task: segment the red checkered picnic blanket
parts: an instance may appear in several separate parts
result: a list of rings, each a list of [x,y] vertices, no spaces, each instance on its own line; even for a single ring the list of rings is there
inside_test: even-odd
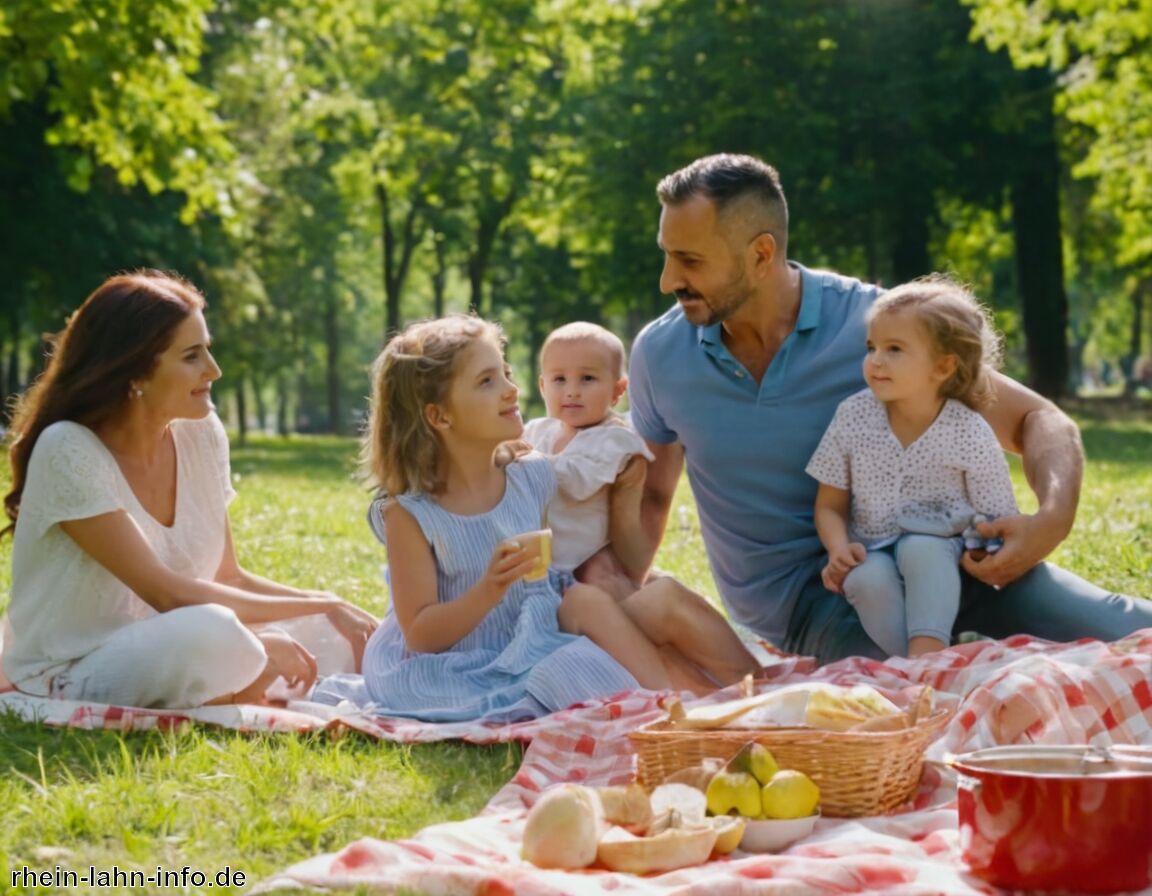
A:
[[[301,732],[324,730],[339,733],[349,730],[356,730],[373,737],[385,736],[384,730],[361,712],[300,701],[278,708],[250,705],[222,705],[175,710],[132,707],[38,697],[25,694],[10,688],[0,691],[0,711],[10,712],[20,718],[53,726],[128,731],[178,728],[191,722],[249,732]]]
[[[389,737],[422,741],[435,731],[482,742],[513,737],[531,737],[520,769],[477,818],[430,827],[407,839],[389,842],[366,837],[333,854],[320,855],[293,866],[259,885],[255,893],[290,887],[336,888],[367,884],[376,892],[412,891],[429,894],[515,894],[534,896],[561,894],[691,894],[725,896],[886,892],[904,894],[990,894],[998,891],[968,875],[959,857],[954,777],[929,765],[913,802],[902,811],[882,817],[820,820],[813,834],[779,854],[747,855],[740,853],[692,868],[646,878],[594,869],[569,873],[538,869],[518,857],[526,811],[545,787],[566,780],[598,785],[626,782],[632,773],[634,757],[627,733],[664,715],[657,694],[636,692],[576,707],[530,723],[498,729],[383,722]],[[844,684],[863,682],[891,690],[925,684],[960,698],[959,710],[940,739],[928,749],[934,757],[1010,742],[1152,744],[1152,629],[1110,644],[1087,640],[1070,644],[1055,644],[1026,637],[971,643],[917,659],[845,660],[806,674],[802,662],[780,667],[779,684],[812,679]]]

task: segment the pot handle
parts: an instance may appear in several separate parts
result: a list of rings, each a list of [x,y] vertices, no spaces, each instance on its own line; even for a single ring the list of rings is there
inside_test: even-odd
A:
[[[962,773],[956,766],[955,762],[956,758],[954,755],[948,755],[943,759],[939,759],[925,758],[924,763],[937,769],[943,774],[948,774],[958,779]],[[970,788],[974,794],[978,794],[982,788],[982,781],[980,778],[970,775],[963,776],[971,783]]]

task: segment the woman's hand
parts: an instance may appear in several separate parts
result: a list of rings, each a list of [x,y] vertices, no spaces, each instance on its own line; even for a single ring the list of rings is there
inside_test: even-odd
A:
[[[260,631],[256,635],[263,645],[268,658],[268,662],[263,678],[269,685],[278,677],[282,677],[291,689],[305,691],[315,682],[317,675],[317,666],[315,658],[298,642],[283,632],[275,630]]]
[[[363,655],[367,642],[379,624],[378,620],[365,610],[338,598],[335,598],[333,607],[327,611],[327,617],[333,626],[349,643],[352,649],[354,661],[354,671],[361,672]]]

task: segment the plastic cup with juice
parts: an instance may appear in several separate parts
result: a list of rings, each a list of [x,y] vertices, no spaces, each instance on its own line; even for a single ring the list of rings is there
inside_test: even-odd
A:
[[[527,581],[537,581],[546,577],[552,560],[552,530],[548,528],[513,535],[507,541],[528,551],[535,561],[534,565],[523,578]]]

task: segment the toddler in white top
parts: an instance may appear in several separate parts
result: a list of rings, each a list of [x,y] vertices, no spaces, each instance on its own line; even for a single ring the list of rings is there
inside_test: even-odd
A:
[[[553,568],[569,574],[611,541],[622,563],[635,580],[642,578],[646,551],[633,551],[629,532],[620,532],[614,541],[611,536],[612,500],[628,500],[625,494],[614,495],[612,485],[637,455],[651,461],[654,457],[640,437],[613,408],[627,389],[624,343],[614,334],[596,324],[577,322],[560,327],[548,335],[541,350],[539,387],[549,416],[527,422],[523,438],[536,449],[552,457],[558,485],[557,494],[548,508],[548,522],[553,531]],[[628,475],[643,480],[645,464],[634,464]]]
[[[762,667],[713,604],[669,575],[649,575],[648,567],[655,552],[641,524],[641,508],[648,461],[655,459],[644,441],[613,408],[626,390],[625,353],[622,340],[604,328],[584,321],[563,325],[548,335],[541,350],[539,385],[549,416],[528,422],[521,438],[550,458],[556,477],[558,489],[547,509],[548,525],[553,529],[553,568],[610,595],[661,650],[683,682],[699,694],[743,679],[746,674],[762,675]],[[608,574],[588,562],[605,550],[613,552],[625,574]],[[675,661],[667,650],[672,645],[690,662]],[[603,608],[595,608],[596,617],[603,616]]]
[[[868,635],[889,654],[914,656],[948,646],[959,606],[961,583],[958,562],[964,547],[962,534],[977,514],[994,517],[1018,513],[1007,465],[992,428],[976,410],[994,400],[990,373],[999,357],[998,340],[984,309],[968,291],[943,276],[909,282],[882,295],[869,310],[867,351],[863,367],[868,388],[844,400],[805,470],[820,482],[815,509],[815,524],[829,559],[822,573],[825,588],[842,592],[857,611]]]

